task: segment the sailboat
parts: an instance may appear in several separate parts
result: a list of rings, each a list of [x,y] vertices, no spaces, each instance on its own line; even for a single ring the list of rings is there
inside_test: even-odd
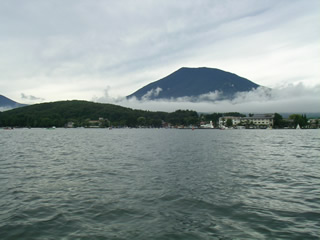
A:
[[[298,123],[296,129],[301,129],[299,124]]]

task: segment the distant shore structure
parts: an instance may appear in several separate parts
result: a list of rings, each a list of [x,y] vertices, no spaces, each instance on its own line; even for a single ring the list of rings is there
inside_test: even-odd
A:
[[[222,128],[228,127],[227,124],[229,118],[232,122],[231,126],[234,127],[240,126],[244,126],[248,125],[253,127],[251,128],[264,128],[273,127],[274,123],[274,114],[254,114],[248,117],[228,116],[224,116],[219,118],[219,127]]]

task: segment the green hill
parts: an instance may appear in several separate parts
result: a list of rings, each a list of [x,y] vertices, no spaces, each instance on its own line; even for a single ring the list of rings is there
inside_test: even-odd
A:
[[[179,110],[173,113],[158,112],[154,112],[139,110],[135,110],[111,104],[104,104],[85,101],[74,100],[72,101],[63,101],[37,104],[11,110],[0,113],[0,127],[49,127],[53,126],[60,127],[64,127],[68,123],[72,122],[74,127],[81,126],[90,126],[94,125],[102,127],[115,126],[126,126],[130,127],[145,126],[161,127],[163,121],[172,123],[173,124],[195,124],[198,120],[198,114],[194,111],[185,111]]]

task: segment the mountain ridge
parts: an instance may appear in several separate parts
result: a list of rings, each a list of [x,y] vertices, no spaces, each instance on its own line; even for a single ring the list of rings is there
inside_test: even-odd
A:
[[[215,68],[202,67],[196,68],[191,68],[183,67],[161,79],[150,83],[127,96],[128,99],[135,97],[139,100],[175,99],[176,98],[187,97],[195,99],[199,96],[212,93],[217,93],[213,100],[232,99],[237,92],[248,92],[261,86],[247,79],[230,72],[229,72]]]

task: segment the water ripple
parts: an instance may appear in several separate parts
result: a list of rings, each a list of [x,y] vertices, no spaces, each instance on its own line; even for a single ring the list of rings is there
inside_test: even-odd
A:
[[[261,130],[225,131],[193,131],[133,129],[123,130],[58,129],[51,131],[41,129],[25,130],[1,131],[1,140],[0,177],[0,239],[181,239],[318,239],[320,212],[320,192],[319,137],[316,131],[265,131]]]

